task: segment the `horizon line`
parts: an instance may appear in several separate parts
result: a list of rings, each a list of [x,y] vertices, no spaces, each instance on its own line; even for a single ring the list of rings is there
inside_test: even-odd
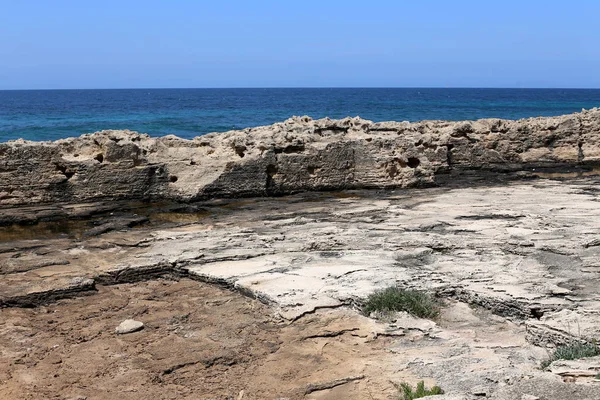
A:
[[[139,87],[127,88],[123,87],[109,88],[36,88],[14,89],[0,89],[0,91],[55,91],[84,90],[267,90],[290,89],[305,89],[309,90],[314,89],[468,89],[491,90],[600,90],[600,87],[497,87],[491,86],[487,87],[465,86],[371,86],[296,86],[260,87],[255,87]]]

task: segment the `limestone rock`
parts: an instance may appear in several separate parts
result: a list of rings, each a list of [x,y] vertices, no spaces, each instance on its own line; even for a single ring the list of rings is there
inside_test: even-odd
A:
[[[130,131],[104,131],[51,142],[34,142],[22,140],[0,143],[0,208],[51,203],[74,203],[126,200],[167,200],[190,201],[209,198],[275,195],[292,192],[368,188],[398,188],[439,185],[471,171],[478,175],[493,173],[503,174],[520,172],[526,175],[541,173],[539,168],[578,167],[586,174],[600,159],[600,108],[558,117],[534,118],[515,121],[492,119],[456,122],[438,121],[374,123],[357,117],[338,120],[297,117],[269,126],[206,135],[187,140],[171,136],[156,138]]]
[[[596,377],[600,372],[600,355],[595,357],[590,357],[574,360],[559,360],[552,362],[548,369],[553,373],[565,377],[569,376],[574,377]]]
[[[118,334],[126,334],[135,332],[140,330],[144,328],[144,324],[142,322],[131,319],[127,319],[122,322],[116,327],[115,332]]]
[[[518,400],[525,394],[545,399],[598,399],[599,386],[593,375],[600,367],[597,359],[583,359],[552,373],[539,368],[548,355],[547,346],[597,340],[600,323],[600,246],[584,246],[597,238],[600,225],[600,177],[586,177],[565,181],[544,179],[500,185],[384,191],[360,190],[337,193],[303,193],[270,199],[212,200],[196,205],[209,216],[182,225],[164,220],[125,232],[117,229],[96,236],[65,238],[62,233],[17,239],[9,227],[0,243],[0,307],[41,305],[62,298],[94,293],[93,286],[138,281],[171,274],[226,285],[272,306],[274,314],[292,321],[331,309],[348,312],[375,290],[394,285],[436,294],[446,304],[437,323],[397,315],[393,321],[371,321],[358,332],[349,324],[315,326],[302,340],[317,343],[327,337],[359,338],[367,343],[381,336],[390,344],[397,380],[410,376],[430,379],[449,393],[439,398],[472,399],[481,386],[490,400]],[[90,221],[94,227],[105,224],[107,217],[99,215]]]

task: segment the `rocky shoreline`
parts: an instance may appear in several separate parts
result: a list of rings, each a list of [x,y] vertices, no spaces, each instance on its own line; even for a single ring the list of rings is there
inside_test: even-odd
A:
[[[566,116],[515,121],[487,120],[471,122],[372,123],[358,119],[336,121],[295,118],[272,126],[200,137],[190,141],[169,137],[155,139],[132,132],[109,131],[48,143],[18,141],[0,144],[0,312],[22,307],[44,307],[66,298],[105,293],[104,287],[160,279],[200,281],[232,289],[267,304],[273,318],[291,326],[329,311],[345,321],[335,341],[357,340],[352,332],[360,332],[360,350],[376,342],[380,364],[356,364],[342,377],[329,370],[328,382],[361,375],[361,383],[340,383],[357,399],[390,398],[390,381],[426,379],[445,388],[447,399],[489,398],[502,400],[566,398],[574,392],[579,399],[597,400],[600,388],[594,378],[600,367],[599,357],[573,362],[554,362],[547,371],[539,366],[553,347],[573,343],[596,343],[600,321],[599,177],[595,169],[600,157],[600,109]],[[368,293],[392,285],[427,291],[447,302],[439,321],[434,322],[400,314],[390,321],[375,321],[351,311]],[[20,376],[20,360],[7,360],[8,376]],[[19,328],[0,326],[14,341],[25,340]],[[306,395],[291,398],[337,398],[325,388],[317,397]],[[379,384],[380,392],[365,392],[368,379]],[[150,332],[145,329],[132,335],[142,338]],[[11,378],[15,386],[27,384]]]
[[[213,198],[272,196],[307,191],[425,187],[442,185],[467,179],[488,179],[492,176],[511,177],[527,177],[544,170],[557,172],[574,169],[581,173],[590,172],[600,161],[600,109],[594,109],[560,117],[533,118],[515,121],[493,119],[455,122],[439,121],[375,123],[357,118],[312,120],[308,117],[297,117],[269,126],[206,135],[190,140],[169,136],[156,138],[130,131],[105,131],[52,142],[31,142],[20,140],[0,144],[0,209],[38,205],[100,203],[100,207],[115,201],[190,202]],[[8,223],[9,217],[2,217],[0,222]],[[44,216],[51,217],[51,206]]]

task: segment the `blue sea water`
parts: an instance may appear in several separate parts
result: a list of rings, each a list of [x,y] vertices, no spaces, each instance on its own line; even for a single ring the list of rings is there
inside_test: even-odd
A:
[[[157,89],[0,91],[0,142],[20,138],[32,140],[53,140],[106,129],[130,129],[156,136],[171,134],[189,138],[208,133],[270,124],[284,120],[294,115],[308,115],[314,118],[358,116],[374,121],[403,120],[414,121],[430,119],[460,120],[486,118],[501,118],[516,119],[528,117],[561,115],[600,106],[600,89],[507,89],[361,88],[283,89]]]

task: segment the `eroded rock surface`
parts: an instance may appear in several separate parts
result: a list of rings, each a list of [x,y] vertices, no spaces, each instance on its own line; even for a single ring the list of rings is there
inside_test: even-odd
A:
[[[184,140],[172,136],[157,138],[126,131],[108,131],[47,143],[17,141],[0,144],[0,226],[0,283],[0,307],[32,307],[52,303],[58,299],[96,294],[96,289],[118,283],[184,277],[217,284],[236,290],[271,306],[273,318],[291,324],[324,313],[351,313],[354,322],[320,327],[308,340],[359,334],[361,343],[387,338],[385,367],[366,363],[322,381],[310,380],[298,390],[310,398],[371,398],[369,379],[437,383],[447,391],[446,399],[492,398],[501,400],[563,398],[575,392],[577,399],[600,399],[600,387],[592,376],[598,362],[552,364],[550,371],[541,371],[540,364],[553,346],[598,340],[600,321],[600,209],[597,170],[600,154],[600,110],[596,109],[572,115],[516,121],[486,120],[467,122],[374,123],[356,118],[336,121],[295,118],[275,125]],[[399,314],[386,321],[374,322],[353,311],[369,293],[391,285],[428,291],[448,302],[439,321],[432,322]],[[269,196],[305,192],[288,196],[226,200],[231,197]],[[495,177],[544,178],[496,182]]]
[[[155,138],[129,131],[105,131],[52,142],[31,142],[20,140],[0,144],[0,207],[91,202],[111,200],[166,200],[191,201],[208,198],[274,195],[301,191],[432,186],[472,171],[483,177],[485,172],[528,173],[533,169],[581,166],[592,166],[600,160],[600,110],[594,109],[570,115],[512,121],[495,119],[455,122],[439,121],[375,123],[358,118],[312,120],[308,117],[297,117],[269,126],[207,135],[188,140],[170,136]],[[3,215],[4,222],[19,221],[19,214]],[[69,211],[46,209],[42,216]]]
[[[2,228],[11,238],[0,245],[0,305],[33,305],[83,293],[93,293],[94,285],[151,279],[163,275],[184,276],[237,289],[270,305],[274,313],[289,321],[297,321],[320,310],[353,307],[374,290],[395,284],[438,294],[449,303],[440,320],[435,323],[400,315],[383,327],[371,330],[371,336],[394,338],[390,348],[394,381],[426,379],[429,385],[438,383],[454,398],[477,398],[514,399],[526,395],[548,398],[549,394],[577,393],[579,399],[596,399],[600,389],[598,383],[587,378],[564,383],[562,375],[540,370],[540,364],[553,346],[579,341],[590,342],[597,340],[600,323],[600,248],[598,234],[600,227],[599,178],[591,177],[559,181],[545,179],[469,187],[450,187],[387,191],[358,191],[296,194],[288,197],[205,201],[179,213],[146,215],[149,224],[94,235],[58,233],[50,239],[46,231],[19,240],[17,232]]]
[[[170,399],[192,400],[229,399],[256,400],[270,399],[309,400],[367,400],[393,398],[394,388],[388,379],[394,366],[388,360],[394,356],[384,351],[388,338],[372,339],[371,331],[379,324],[348,309],[323,310],[290,324],[271,315],[269,307],[229,290],[184,279],[178,281],[157,279],[152,281],[98,287],[97,295],[71,299],[31,309],[0,309],[0,399],[7,400],[65,399],[124,400]],[[114,326],[133,314],[145,322],[146,328],[134,334],[114,335]],[[410,379],[404,374],[396,379]],[[365,379],[350,380],[361,376]]]

